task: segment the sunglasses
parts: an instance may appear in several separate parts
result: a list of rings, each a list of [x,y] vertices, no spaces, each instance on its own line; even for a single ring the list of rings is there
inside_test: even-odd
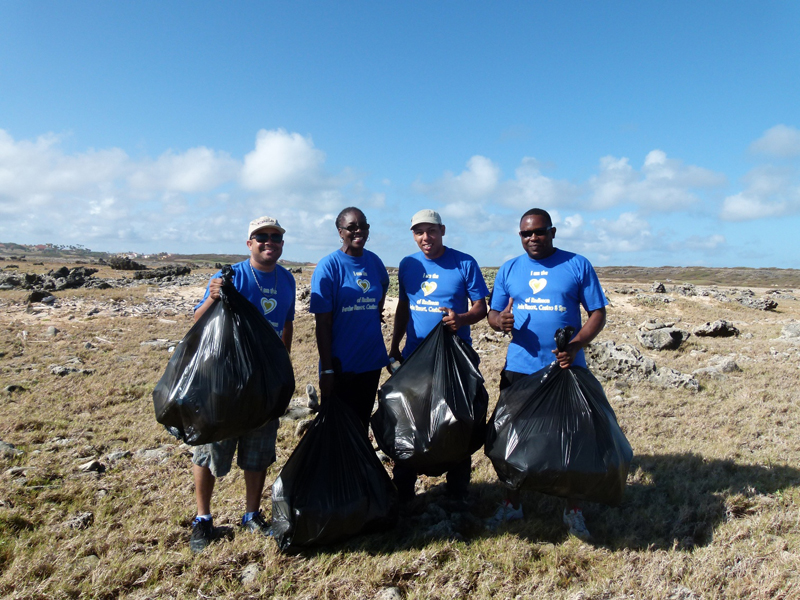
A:
[[[279,233],[259,233],[252,235],[250,239],[258,242],[259,243],[266,243],[269,241],[276,243],[281,243],[283,240],[283,234]]]
[[[549,231],[553,229],[553,226],[547,226],[549,227],[530,230],[519,231],[520,238],[526,239],[533,236],[542,237],[546,235]]]
[[[344,229],[351,233],[355,233],[355,232],[360,230],[365,231],[369,231],[370,227],[369,223],[363,222],[365,223],[358,223],[349,225],[346,227],[340,227],[340,229]]]

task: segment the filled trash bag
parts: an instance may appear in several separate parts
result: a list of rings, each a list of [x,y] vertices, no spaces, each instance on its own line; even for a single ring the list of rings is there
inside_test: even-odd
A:
[[[527,489],[551,495],[603,503],[613,506],[620,504],[633,453],[599,382],[586,368],[574,366],[564,370],[556,362],[503,390],[488,426],[485,453],[491,460],[500,480],[513,489]],[[556,337],[559,349],[563,349],[571,336],[560,330]]]
[[[296,552],[308,547],[328,545],[356,535],[390,528],[395,524],[399,508],[396,489],[369,441],[366,430],[351,408],[334,396],[329,400],[323,402],[316,418],[286,463],[272,487],[272,533],[280,549],[286,552]]]
[[[237,291],[230,282],[230,266],[223,270],[223,283],[219,299],[198,320],[176,348],[163,375],[153,391],[153,399],[156,418],[170,433],[193,446],[235,437],[259,427],[284,413],[292,396],[295,386],[292,364],[287,350],[272,327],[255,306]]]
[[[377,445],[395,461],[419,473],[430,475],[440,475],[456,464],[468,458],[482,446],[485,440],[488,397],[483,378],[478,368],[479,359],[477,353],[464,341],[440,322],[379,390],[379,408],[370,421]]]

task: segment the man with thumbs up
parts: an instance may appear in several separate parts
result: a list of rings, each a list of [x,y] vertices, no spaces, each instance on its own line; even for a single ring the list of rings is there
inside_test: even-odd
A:
[[[437,211],[426,209],[418,212],[412,217],[410,228],[420,251],[404,258],[400,263],[398,275],[399,289],[390,356],[400,362],[409,356],[440,320],[461,338],[471,344],[470,327],[484,318],[487,312],[486,299],[488,290],[478,264],[473,257],[443,245],[445,227]],[[469,458],[447,472],[447,494],[460,504],[465,503],[470,478],[471,462]],[[413,499],[417,473],[396,464],[393,475],[401,501]],[[401,353],[400,344],[405,336],[406,343]]]
[[[500,381],[501,391],[520,379],[545,367],[555,359],[563,369],[572,365],[587,366],[582,348],[595,338],[605,325],[607,301],[594,269],[585,257],[553,247],[556,231],[549,214],[543,209],[533,208],[521,217],[519,234],[525,253],[504,263],[497,273],[492,294],[488,321],[493,330],[511,333],[512,337]],[[523,518],[518,492],[510,492],[492,520],[498,523]],[[589,537],[580,508],[569,501],[564,518],[572,533],[581,537]],[[571,325],[577,332],[563,352],[557,352],[554,337],[556,330]],[[588,314],[585,324],[581,323],[581,305]]]

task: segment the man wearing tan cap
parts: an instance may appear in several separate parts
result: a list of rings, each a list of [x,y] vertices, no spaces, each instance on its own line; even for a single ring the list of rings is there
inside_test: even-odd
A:
[[[445,226],[436,210],[425,209],[416,213],[411,219],[411,231],[420,251],[404,258],[400,263],[398,275],[399,296],[389,357],[401,361],[408,357],[440,320],[465,341],[471,344],[470,326],[483,319],[487,313],[486,297],[489,293],[480,269],[474,258],[444,245]],[[446,493],[459,504],[466,504],[472,461],[468,458],[447,472]],[[397,464],[394,469],[393,477],[402,501],[410,501],[414,496],[417,473]],[[400,344],[405,336],[406,342],[401,353]]]
[[[255,430],[239,437],[196,447],[193,456],[193,470],[197,507],[197,515],[193,522],[189,548],[195,553],[203,550],[213,540],[213,527],[210,506],[215,481],[229,472],[232,464],[234,452],[237,451],[237,463],[244,473],[246,500],[245,512],[241,524],[246,530],[268,535],[269,525],[259,509],[268,466],[276,460],[275,445],[279,421],[274,420]],[[251,254],[248,259],[232,265],[234,274],[232,283],[237,290],[256,306],[282,339],[287,351],[291,350],[295,304],[295,282],[291,272],[276,263],[282,254],[284,230],[276,219],[264,216],[249,223],[247,245]],[[195,322],[199,319],[219,297],[222,280],[219,271],[211,279],[203,299],[195,308]]]

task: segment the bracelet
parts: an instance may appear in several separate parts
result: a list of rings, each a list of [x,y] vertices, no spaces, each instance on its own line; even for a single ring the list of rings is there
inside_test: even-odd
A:
[[[336,372],[332,369],[327,369],[329,370],[324,370],[319,373],[322,375],[332,375]]]

